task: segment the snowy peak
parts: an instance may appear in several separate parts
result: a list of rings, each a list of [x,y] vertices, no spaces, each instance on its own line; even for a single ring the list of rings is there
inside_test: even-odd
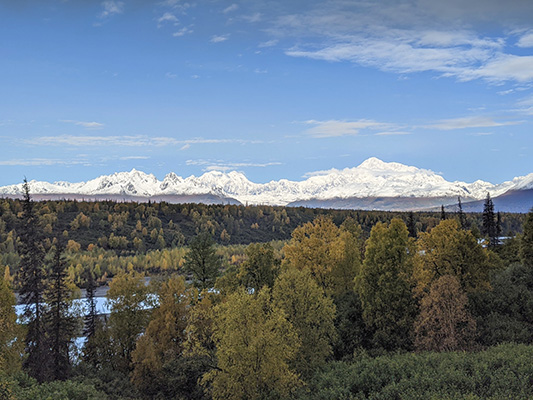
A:
[[[209,171],[198,177],[194,176],[183,178],[172,172],[167,174],[161,182],[154,175],[133,169],[128,172],[119,172],[80,183],[58,182],[53,183],[30,181],[31,194],[79,195],[94,196],[118,195],[149,198],[156,196],[186,196],[211,195],[227,198],[233,198],[244,204],[286,205],[290,203],[301,201],[359,198],[395,197],[402,198],[456,198],[460,195],[465,201],[484,199],[488,191],[493,198],[511,190],[522,190],[533,189],[533,173],[497,185],[479,180],[472,183],[446,181],[443,177],[431,171],[394,162],[385,162],[373,156],[356,167],[341,170],[333,169],[312,174],[304,181],[292,181],[284,179],[263,184],[251,182],[240,172]],[[0,195],[22,195],[22,184],[0,188]]]

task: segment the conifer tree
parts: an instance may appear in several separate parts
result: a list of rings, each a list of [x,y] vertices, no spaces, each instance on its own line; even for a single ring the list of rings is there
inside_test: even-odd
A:
[[[445,220],[446,218],[446,214],[445,210],[444,205],[441,205],[441,211],[440,218],[441,220]]]
[[[463,210],[462,206],[461,199],[462,198],[458,197],[458,212],[457,214],[459,218],[460,225],[462,229],[466,229],[467,228],[467,224],[466,215]]]
[[[96,307],[95,293],[96,289],[96,282],[95,282],[92,269],[87,269],[86,288],[86,303],[87,313],[84,317],[84,325],[83,334],[86,338],[83,357],[84,361],[95,367],[99,364],[98,356],[98,350],[96,347],[95,335],[98,328],[98,324],[99,322]]]
[[[407,226],[409,234],[409,237],[417,238],[417,231],[415,222],[414,218],[414,214],[411,210],[408,215]]]
[[[50,277],[50,285],[46,292],[46,299],[49,307],[45,315],[49,343],[50,357],[49,377],[54,380],[65,380],[70,374],[71,366],[71,362],[69,354],[69,348],[74,339],[77,322],[70,309],[70,299],[72,295],[71,291],[67,284],[66,262],[63,254],[64,250],[63,244],[57,240]]]
[[[527,215],[526,220],[523,227],[523,233],[520,244],[520,258],[523,265],[528,268],[533,269],[533,207]]]
[[[24,362],[24,366],[30,375],[40,382],[45,380],[45,367],[47,356],[45,342],[45,333],[43,317],[44,307],[43,297],[45,288],[43,267],[44,259],[44,251],[41,241],[41,234],[38,228],[38,220],[33,209],[33,201],[31,200],[29,184],[24,178],[22,205],[23,209],[21,225],[19,252],[21,258],[19,275],[21,289],[20,294],[25,305],[24,317],[27,324],[26,347],[27,357]]]
[[[219,273],[220,265],[220,260],[215,251],[213,238],[209,233],[203,232],[192,239],[189,246],[189,250],[185,257],[185,261],[184,268],[186,272],[192,274],[195,286],[201,289],[207,289],[213,287],[215,280]]]
[[[497,230],[496,225],[494,210],[494,205],[489,193],[488,193],[484,204],[484,208],[482,218],[483,225],[482,226],[482,232],[489,240],[489,247],[492,247],[496,245]]]

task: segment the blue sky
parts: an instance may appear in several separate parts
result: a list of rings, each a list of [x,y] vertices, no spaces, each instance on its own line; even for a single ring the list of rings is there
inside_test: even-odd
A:
[[[326,1],[274,0],[270,1],[90,0],[0,0],[0,185],[19,183],[22,179],[79,181],[134,168],[156,175],[160,180],[171,170],[181,176],[198,175],[210,170],[241,171],[252,181],[261,182],[284,178],[298,181],[315,171],[353,167],[372,156],[432,170],[451,180],[501,182],[533,171],[533,2],[526,0],[494,0]]]

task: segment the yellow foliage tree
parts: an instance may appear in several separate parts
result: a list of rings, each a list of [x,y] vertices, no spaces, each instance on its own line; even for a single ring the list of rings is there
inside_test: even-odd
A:
[[[185,330],[187,322],[187,308],[190,303],[190,299],[185,287],[184,277],[174,277],[163,283],[158,296],[159,307],[153,311],[151,319],[144,334],[137,341],[136,347],[132,354],[133,370],[131,381],[146,395],[152,395],[157,393],[159,386],[164,385],[164,377],[160,374],[165,363],[181,356],[183,352],[183,345],[185,338]]]
[[[324,363],[326,359],[332,352],[332,344],[336,335],[334,323],[335,315],[335,306],[331,298],[326,296],[307,270],[298,270],[294,268],[290,268],[279,276],[275,283],[272,293],[273,305],[284,310],[288,320],[293,326],[301,341],[301,346],[297,353],[293,364],[296,370],[307,377],[318,367]]]
[[[284,265],[291,265],[297,269],[310,271],[317,282],[327,293],[335,295],[351,289],[353,280],[359,268],[360,260],[356,255],[359,251],[357,232],[357,227],[350,230],[346,228],[339,228],[328,218],[319,215],[312,223],[304,224],[293,231],[291,241],[283,248],[285,256]]]
[[[217,369],[212,370],[205,375],[202,381],[204,385],[211,384],[211,393],[214,400],[251,400],[269,398],[288,398],[302,383],[296,373],[290,369],[289,365],[295,357],[300,344],[296,333],[282,310],[272,305],[270,290],[264,288],[254,297],[243,290],[228,296],[225,302],[216,307],[214,339],[216,343],[218,364]]]
[[[414,275],[417,282],[417,292],[421,294],[428,289],[432,282],[443,276],[448,275],[456,276],[464,290],[468,293],[480,290],[490,289],[489,276],[493,267],[487,250],[480,245],[470,231],[461,230],[459,224],[454,218],[442,221],[428,233],[420,233],[418,242],[419,252],[418,250]]]

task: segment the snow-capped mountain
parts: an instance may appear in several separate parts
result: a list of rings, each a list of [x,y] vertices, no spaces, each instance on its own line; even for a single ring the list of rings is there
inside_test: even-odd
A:
[[[209,195],[224,199],[234,199],[244,204],[285,205],[301,202],[351,199],[382,198],[448,199],[455,201],[459,195],[465,202],[483,199],[489,193],[493,198],[510,191],[533,189],[533,173],[497,185],[479,180],[472,183],[446,181],[443,177],[431,171],[393,162],[384,162],[376,158],[369,158],[357,167],[340,170],[335,169],[314,173],[304,181],[291,181],[284,179],[261,184],[250,182],[243,173],[235,172],[224,173],[217,171],[208,172],[198,177],[194,176],[183,178],[171,172],[160,182],[155,176],[134,169],[129,172],[121,172],[80,183],[58,182],[53,183],[30,181],[30,190],[33,195],[60,196],[67,198],[71,195],[105,197],[115,198],[119,196],[139,199]],[[0,196],[20,196],[22,192],[22,184],[0,187]]]

